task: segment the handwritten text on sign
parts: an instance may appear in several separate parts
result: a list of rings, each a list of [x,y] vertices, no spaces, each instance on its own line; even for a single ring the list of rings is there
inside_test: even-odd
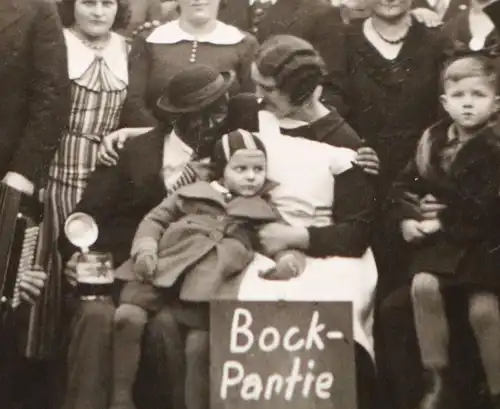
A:
[[[346,303],[263,303],[259,302],[247,303],[220,302],[213,305],[211,316],[212,354],[212,408],[253,407],[252,402],[259,403],[259,408],[267,407],[262,404],[267,401],[274,409],[281,407],[294,407],[293,402],[306,401],[311,408],[342,408],[332,402],[346,400],[342,398],[336,398],[337,394],[347,392],[348,396],[354,393],[354,368],[352,344],[352,326],[350,312],[350,304]],[[344,407],[352,409],[354,397],[351,396],[350,405]]]

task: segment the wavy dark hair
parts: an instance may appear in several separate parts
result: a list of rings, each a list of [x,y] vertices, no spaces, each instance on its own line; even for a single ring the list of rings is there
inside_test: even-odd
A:
[[[113,30],[123,29],[127,27],[130,21],[131,13],[129,3],[130,0],[117,0],[118,7],[114,22],[111,28]],[[76,0],[61,0],[58,4],[59,13],[62,23],[64,27],[69,27],[73,25],[75,21],[75,6]]]
[[[325,73],[325,63],[318,53],[311,44],[304,40],[290,35],[276,35],[263,42],[258,51],[255,60],[256,66],[260,74],[264,77],[270,78],[274,80],[276,88],[289,97],[291,103],[296,106],[300,106],[309,98],[310,98],[318,86],[323,84]]]

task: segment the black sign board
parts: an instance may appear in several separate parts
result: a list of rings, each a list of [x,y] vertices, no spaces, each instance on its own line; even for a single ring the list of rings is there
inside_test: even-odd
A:
[[[211,304],[211,409],[356,409],[356,395],[352,308],[349,302],[260,302],[216,301]]]

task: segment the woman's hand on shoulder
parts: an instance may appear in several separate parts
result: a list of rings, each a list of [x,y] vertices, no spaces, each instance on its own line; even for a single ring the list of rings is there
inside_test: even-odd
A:
[[[114,166],[117,164],[119,157],[119,151],[123,148],[124,144],[128,137],[127,128],[123,128],[115,131],[103,137],[102,141],[99,147],[97,158],[99,164],[102,164],[108,166]]]
[[[378,175],[380,170],[380,161],[378,156],[374,149],[365,146],[358,149],[357,154],[354,161],[354,164],[362,169],[365,173],[373,175]]]
[[[429,28],[435,28],[441,26],[443,23],[442,19],[438,15],[437,13],[429,9],[421,7],[423,8],[417,8],[412,10],[411,13],[416,20],[420,23],[424,25]]]
[[[154,128],[148,127],[138,127],[136,128],[123,128],[115,131],[109,134],[104,137],[99,148],[97,159],[99,164],[103,164],[107,166],[114,166],[117,164],[119,157],[119,151],[123,148],[125,143],[129,138],[133,138],[148,132]]]

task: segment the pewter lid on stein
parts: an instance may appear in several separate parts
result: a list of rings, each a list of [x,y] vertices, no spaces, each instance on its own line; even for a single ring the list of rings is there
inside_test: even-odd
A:
[[[75,246],[81,249],[82,253],[87,253],[89,249],[96,241],[98,237],[98,227],[96,221],[89,215],[85,213],[79,212],[78,213],[74,213],[67,218],[64,227],[64,231],[69,241]]]

